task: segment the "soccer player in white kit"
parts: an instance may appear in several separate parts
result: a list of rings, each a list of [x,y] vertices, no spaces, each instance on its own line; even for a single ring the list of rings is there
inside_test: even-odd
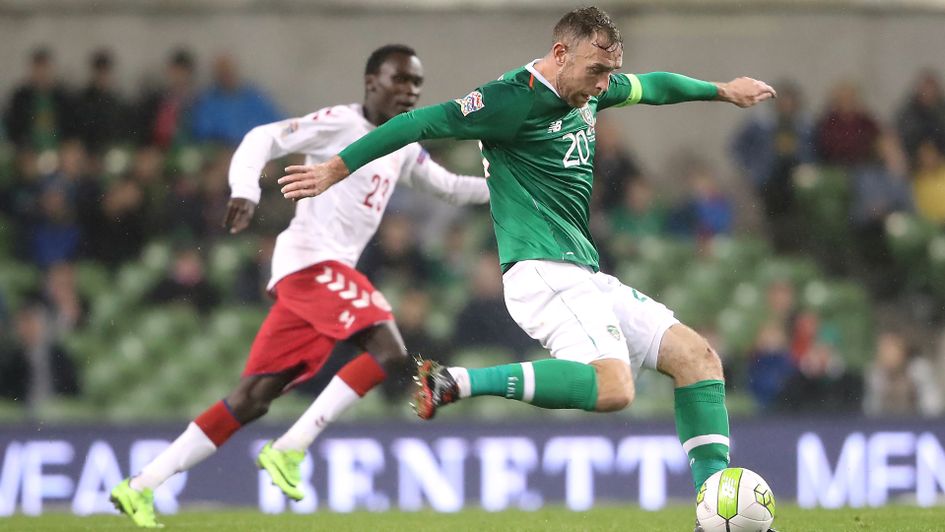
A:
[[[266,414],[271,401],[296,384],[315,375],[339,340],[348,340],[364,352],[342,367],[300,419],[284,435],[266,444],[256,460],[289,498],[302,499],[300,464],[315,437],[330,422],[386,377],[387,371],[404,361],[407,352],[386,300],[354,266],[379,225],[390,195],[398,181],[456,204],[487,203],[490,195],[484,178],[455,175],[436,164],[416,142],[367,165],[328,193],[298,202],[290,226],[277,237],[268,287],[275,301],[254,342],[240,382],[230,394],[198,416],[168,448],[140,471],[114,488],[110,496],[117,508],[143,527],[158,527],[153,506],[153,490],[175,473],[189,469],[213,453],[240,427]],[[303,117],[260,126],[249,132],[233,155],[230,168],[231,199],[224,224],[234,234],[248,227],[260,197],[259,176],[267,161],[292,153],[305,153],[307,164],[322,162],[395,115],[412,109],[418,100],[423,79],[422,64],[411,47],[390,44],[373,52],[365,69],[365,103],[327,107]]]

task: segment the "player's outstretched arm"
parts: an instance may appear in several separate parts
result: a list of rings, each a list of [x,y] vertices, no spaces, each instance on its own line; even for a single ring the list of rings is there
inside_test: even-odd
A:
[[[653,105],[664,105],[695,101],[725,101],[741,107],[747,107],[776,96],[774,89],[765,83],[748,77],[741,77],[725,83],[709,82],[669,72],[653,72],[637,75],[627,75],[629,94],[626,100],[616,104],[618,106],[632,105],[638,103]]]
[[[286,199],[297,200],[318,195],[324,192],[333,185],[347,177],[350,172],[344,161],[337,155],[322,163],[314,165],[293,165],[285,168],[286,175],[279,179],[278,183],[282,186],[281,191]]]
[[[443,114],[437,105],[398,115],[359,139],[327,161],[316,165],[298,165],[285,168],[286,175],[278,180],[285,198],[295,200],[317,196],[362,166],[376,159],[393,152],[413,142],[426,138],[441,138],[450,136],[449,131],[442,128],[430,128]]]
[[[222,224],[232,235],[241,232],[249,226],[261,196],[259,181],[264,166],[271,160],[293,153],[303,153],[323,147],[327,141],[345,125],[343,121],[330,118],[325,112],[316,112],[304,117],[290,119],[258,126],[247,133],[235,151],[230,163],[228,179],[231,191],[231,196]]]
[[[417,155],[407,158],[410,162],[402,176],[400,182],[416,190],[421,190],[453,205],[478,204],[488,203],[490,195],[485,178],[472,176],[458,175],[444,168],[431,158],[427,152],[415,144]]]
[[[286,175],[279,180],[285,198],[295,200],[318,195],[359,168],[372,161],[419,140],[444,138],[494,140],[502,140],[514,135],[530,108],[528,104],[520,105],[521,93],[526,93],[528,89],[507,86],[498,81],[483,86],[461,99],[418,109],[398,115],[351,144],[336,156],[322,164],[311,166],[294,166],[286,168]],[[478,182],[475,187],[483,187]]]
[[[777,94],[775,90],[765,82],[748,77],[740,77],[726,83],[715,83],[718,91],[717,100],[728,102],[742,108],[746,108],[771,98],[775,98]]]

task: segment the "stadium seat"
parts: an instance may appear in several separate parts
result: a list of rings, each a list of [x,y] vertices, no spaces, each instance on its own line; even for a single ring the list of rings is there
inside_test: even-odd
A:
[[[45,421],[60,424],[101,422],[100,418],[99,411],[87,402],[77,398],[71,398],[53,397],[40,404],[35,415]]]
[[[725,400],[727,409],[730,417],[742,418],[754,415],[758,412],[759,406],[754,397],[750,393],[734,390],[732,391],[727,391]]]
[[[622,283],[654,297],[658,298],[664,288],[658,281],[660,277],[657,270],[653,269],[650,264],[642,261],[632,260],[628,260],[620,264],[615,272],[615,274]]]
[[[929,278],[932,289],[940,301],[945,301],[945,234],[938,234],[930,240],[927,246],[928,254],[927,254]]]
[[[93,403],[102,406],[114,401],[120,400],[121,396],[120,392],[124,389],[124,384],[122,372],[118,366],[109,360],[98,360],[89,364],[83,371],[83,381],[84,393]]]
[[[102,164],[103,176],[106,181],[112,181],[126,174],[132,166],[134,155],[132,147],[126,146],[111,146],[105,153],[102,159]]]
[[[5,260],[12,257],[11,256],[14,250],[15,234],[14,228],[12,222],[4,216],[0,216],[0,260]]]
[[[763,313],[766,305],[765,295],[763,289],[759,284],[749,281],[739,282],[732,290],[731,301],[732,305],[739,309],[750,312]]]
[[[847,171],[841,168],[823,167],[810,170],[806,168],[798,172],[795,180],[796,204],[804,228],[802,233],[806,245],[817,254],[822,262],[841,272],[852,259],[854,250],[849,244],[851,229],[849,218],[850,202],[850,179]]]
[[[173,255],[172,246],[167,242],[160,240],[151,240],[144,248],[141,253],[140,260],[141,264],[149,270],[153,272],[160,272],[162,273],[168,269]]]
[[[698,260],[691,263],[682,281],[688,300],[687,305],[698,307],[699,318],[695,319],[694,326],[699,326],[701,322],[708,320],[725,306],[729,302],[732,286],[734,281],[733,272],[720,263]]]
[[[187,305],[176,304],[174,305],[165,305],[151,308],[139,315],[132,333],[148,346],[149,351],[154,352],[171,354],[180,349],[180,344],[188,338],[198,333],[201,329],[201,322],[195,311]]]
[[[759,312],[757,308],[748,307],[730,306],[719,313],[716,320],[715,325],[722,339],[728,354],[736,357],[747,353],[754,343],[757,333],[765,318],[764,312]]]
[[[753,272],[756,265],[773,253],[770,246],[762,240],[755,238],[741,237],[737,238],[728,236],[716,236],[710,241],[709,254],[713,260],[718,262],[720,266],[730,271],[735,275],[743,277]]]
[[[127,389],[104,406],[104,411],[110,421],[124,423],[139,423],[167,419],[179,419],[179,411],[167,408],[162,398],[162,392],[158,383],[145,383],[132,389]]]
[[[100,263],[89,260],[86,260],[76,263],[76,287],[78,292],[81,296],[89,299],[93,299],[100,294],[103,294],[111,289],[111,282],[110,275],[106,267]]]
[[[936,231],[936,227],[913,215],[902,213],[893,213],[885,220],[885,231],[887,244],[895,260],[908,274],[908,285],[914,288],[924,287],[929,280],[929,245]]]
[[[35,267],[13,260],[0,260],[0,289],[3,293],[5,298],[8,298],[7,304],[13,309],[17,306],[22,296],[28,292],[40,288],[41,274]]]
[[[12,143],[0,139],[0,191],[10,184],[15,174],[15,149]]]
[[[201,168],[207,158],[207,151],[198,145],[191,144],[174,147],[166,160],[167,171],[172,174],[179,174],[192,175],[197,173]]]
[[[214,361],[221,373],[228,376],[240,374],[257,331],[265,318],[264,310],[254,307],[238,307],[234,306],[218,309],[209,319],[205,332],[200,333],[201,337],[205,337],[213,342],[212,351]]]
[[[89,321],[89,328],[104,336],[115,336],[120,331],[127,330],[128,324],[136,318],[138,310],[136,302],[126,302],[123,296],[114,289],[97,294],[92,300]]]
[[[115,288],[120,296],[123,303],[131,303],[140,301],[150,292],[160,279],[163,273],[155,269],[144,263],[135,262],[125,264],[119,269]]]
[[[469,288],[465,280],[455,282],[451,282],[440,287],[431,294],[431,307],[437,309],[437,312],[444,312],[452,315],[458,312],[467,303],[469,296],[467,292]]]
[[[660,301],[675,313],[676,317],[682,322],[694,327],[700,327],[706,324],[707,319],[712,317],[704,313],[702,308],[693,298],[689,297],[688,289],[680,283],[668,286],[660,296]]]
[[[471,368],[479,368],[512,363],[517,362],[509,354],[508,348],[500,346],[489,347],[484,345],[483,347],[467,348],[456,352],[449,358],[449,364],[453,366],[459,366]]]
[[[788,280],[796,287],[801,286],[814,279],[821,277],[820,271],[816,264],[810,259],[791,258],[782,256],[772,256],[759,264],[756,269],[755,280],[762,286],[767,286],[776,281]]]
[[[186,404],[182,405],[182,410],[174,413],[175,417],[185,416],[192,419],[206,410],[209,406],[226,397],[235,385],[238,379],[238,374],[230,374],[214,379],[204,383],[196,389],[190,391],[186,399]],[[272,421],[279,418],[278,412],[282,405],[284,399],[290,396],[285,396],[278,401],[274,401],[272,410],[265,420]],[[297,413],[303,412],[304,408]]]
[[[208,280],[219,290],[225,294],[231,293],[234,282],[241,267],[248,262],[253,251],[253,241],[248,238],[232,238],[215,244],[209,254],[207,273]]]
[[[692,261],[695,255],[695,249],[693,243],[683,240],[666,238],[646,237],[641,240],[638,247],[639,255],[639,261],[645,263],[652,273],[654,283],[661,288],[678,281],[684,272],[686,265]]]

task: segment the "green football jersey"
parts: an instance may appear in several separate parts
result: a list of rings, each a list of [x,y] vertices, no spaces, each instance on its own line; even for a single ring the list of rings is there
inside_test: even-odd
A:
[[[446,110],[454,132],[459,131],[461,136],[480,139],[490,194],[490,204],[500,259],[504,270],[519,260],[542,259],[574,262],[599,270],[599,256],[589,229],[589,206],[593,181],[596,113],[606,107],[634,103],[634,78],[623,74],[611,75],[609,89],[580,109],[572,108],[559,97],[554,89],[531,67],[523,67],[506,73],[500,80],[483,85]]]
[[[476,139],[481,141],[490,192],[490,203],[501,263],[504,269],[521,260],[542,259],[574,262],[599,270],[599,256],[589,230],[589,207],[593,178],[596,113],[604,108],[642,103],[654,105],[713,99],[718,95],[714,84],[671,73],[659,72],[636,75],[614,73],[610,78],[608,89],[579,109],[572,108],[559,98],[554,88],[529,64],[482,86],[460,99],[414,110],[397,116],[347,147],[339,155],[351,171],[382,155],[392,152],[415,140],[442,138]]]

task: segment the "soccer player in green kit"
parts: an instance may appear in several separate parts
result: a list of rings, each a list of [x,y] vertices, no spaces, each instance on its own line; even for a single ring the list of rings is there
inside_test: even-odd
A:
[[[478,139],[481,143],[491,197],[490,203],[502,269],[505,301],[513,320],[551,352],[551,359],[485,368],[447,368],[428,360],[420,365],[416,407],[420,418],[430,419],[439,407],[475,395],[493,395],[526,402],[545,408],[577,408],[608,413],[625,408],[634,400],[634,375],[643,367],[658,370],[674,379],[676,430],[690,461],[695,488],[729,463],[729,428],[720,358],[703,337],[679,322],[668,308],[599,270],[598,254],[588,226],[593,170],[596,113],[606,108],[641,104],[659,105],[695,101],[724,101],[746,108],[777,95],[766,83],[743,77],[727,83],[712,83],[664,72],[635,75],[621,73],[623,49],[620,34],[608,15],[594,6],[568,12],[554,28],[552,49],[543,57],[483,85],[463,98],[401,114],[346,148],[338,156],[316,166],[289,166],[280,181],[285,198],[296,199],[318,195],[367,162],[417,140],[439,138]]]

